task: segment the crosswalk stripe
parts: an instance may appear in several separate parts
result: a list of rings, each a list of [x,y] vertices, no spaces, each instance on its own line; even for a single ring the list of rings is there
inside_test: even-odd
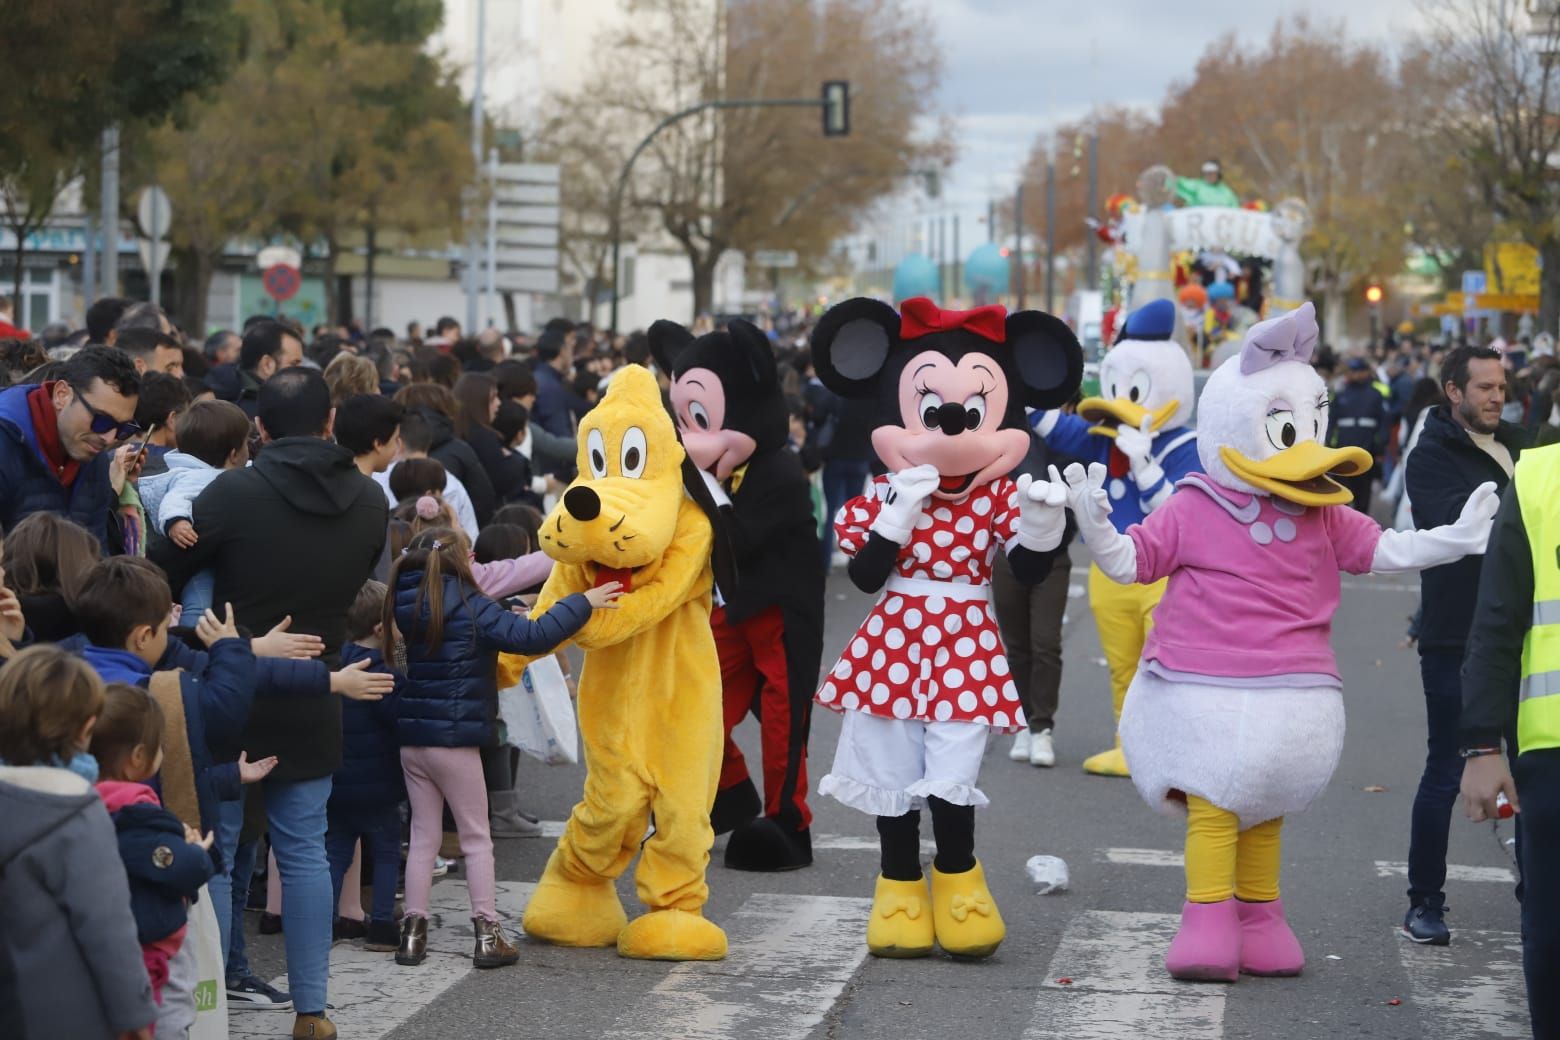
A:
[[[1186,984],[1172,980],[1163,967],[1163,954],[1178,928],[1179,915],[1085,910],[1071,920],[1051,961],[1023,1040],[1050,1038],[1073,1040],[1141,1040],[1145,1037],[1174,1037],[1180,1040],[1218,1040],[1222,1037],[1226,990],[1223,986]]]
[[[822,1020],[866,957],[864,935],[871,900],[857,898],[753,894],[723,923],[729,938],[729,954],[724,962],[679,964],[631,1010],[621,1015],[603,1037],[621,1040],[803,1040]]]
[[[1524,1038],[1530,1036],[1521,961],[1520,935],[1512,932],[1457,928],[1451,947],[1420,946],[1404,940],[1396,928],[1400,960],[1408,977],[1413,1001],[1423,1009],[1420,1020],[1438,1036]]]
[[[342,1035],[357,1040],[376,1040],[393,1030],[474,970],[471,960],[473,940],[467,890],[465,884],[441,884],[434,886],[430,897],[429,953],[423,964],[414,968],[396,966],[390,953],[365,951],[355,944],[337,943],[331,949],[328,999],[333,1008],[328,1014]],[[273,1040],[278,1034],[278,1016],[273,1012],[243,1011],[230,1003],[229,1040]],[[535,886],[531,883],[501,882],[498,886],[498,909],[507,922],[517,922],[524,905]],[[286,991],[288,983],[285,974],[271,984]],[[511,928],[512,937],[518,937],[518,925]]]
[[[1171,867],[1178,868],[1184,867],[1184,856],[1180,851],[1140,848],[1107,848],[1101,851],[1106,862],[1119,865]]]
[[[1512,871],[1504,867],[1490,867],[1447,864],[1447,881],[1486,883],[1514,883],[1516,879]],[[1407,878],[1408,868],[1407,862],[1376,861],[1375,866],[1377,877],[1385,878],[1396,877]]]

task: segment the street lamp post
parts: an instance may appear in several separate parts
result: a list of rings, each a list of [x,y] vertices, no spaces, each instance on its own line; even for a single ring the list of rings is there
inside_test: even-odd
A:
[[[635,148],[630,154],[622,169],[615,185],[611,201],[611,284],[610,329],[616,333],[618,326],[620,295],[620,280],[621,225],[623,197],[635,162],[661,131],[687,118],[705,111],[744,108],[809,107],[822,109],[823,134],[828,137],[849,135],[849,85],[847,81],[826,81],[819,98],[740,99],[719,99],[702,102],[663,118]]]

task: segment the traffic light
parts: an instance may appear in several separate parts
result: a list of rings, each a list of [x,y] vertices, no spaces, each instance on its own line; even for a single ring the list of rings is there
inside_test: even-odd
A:
[[[1369,283],[1365,290],[1365,299],[1367,303],[1373,306],[1378,305],[1383,301],[1384,293],[1382,286],[1376,283]]]
[[[824,137],[837,137],[850,135],[850,85],[848,81],[825,81],[822,87],[823,133]]]

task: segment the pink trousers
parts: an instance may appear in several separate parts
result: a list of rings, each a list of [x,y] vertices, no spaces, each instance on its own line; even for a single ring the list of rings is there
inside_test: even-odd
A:
[[[458,831],[473,916],[497,922],[495,869],[492,842],[489,828],[487,791],[478,747],[403,747],[400,752],[411,811],[410,839],[406,871],[404,914],[427,918],[433,866],[442,838],[444,803],[448,803]]]

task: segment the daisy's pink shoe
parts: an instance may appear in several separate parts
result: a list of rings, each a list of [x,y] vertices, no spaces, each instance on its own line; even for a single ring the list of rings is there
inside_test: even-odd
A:
[[[1305,960],[1299,941],[1285,919],[1282,899],[1269,902],[1238,902],[1237,909],[1242,931],[1240,961],[1240,971],[1258,976],[1295,976],[1301,974]]]
[[[1180,927],[1165,956],[1166,968],[1171,976],[1180,980],[1235,982],[1240,974],[1242,927],[1236,900],[1232,898],[1218,903],[1184,903]]]

